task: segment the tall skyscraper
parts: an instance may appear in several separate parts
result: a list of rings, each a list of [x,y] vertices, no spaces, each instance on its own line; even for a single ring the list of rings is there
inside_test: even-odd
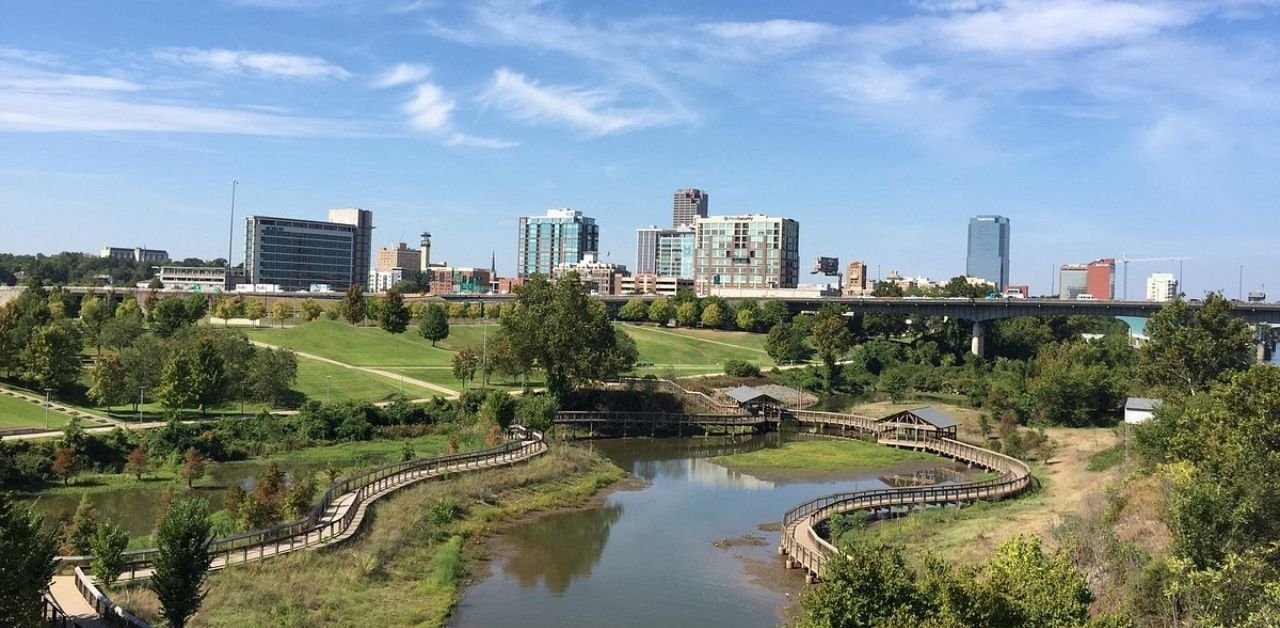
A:
[[[665,230],[658,234],[656,255],[657,259],[655,272],[658,276],[692,280],[694,276],[695,250],[695,231],[690,225],[681,228]]]
[[[971,217],[968,229],[968,244],[966,276],[989,280],[996,285],[996,292],[1001,292],[1009,283],[1009,252],[1010,224],[1008,218],[992,215]]]
[[[1179,284],[1177,279],[1173,274],[1167,273],[1155,273],[1148,277],[1146,284],[1146,297],[1148,301],[1161,302],[1165,302],[1173,300],[1179,294]]]
[[[325,284],[337,289],[344,289],[352,285],[365,287],[369,274],[372,213],[365,210],[330,210],[330,221],[324,221],[258,216],[246,217],[245,267],[247,282],[258,284],[274,284],[289,290],[306,290],[313,284]]]
[[[699,189],[689,188],[677,190],[674,194],[672,227],[692,226],[698,218],[706,218],[708,214],[709,194]]]
[[[719,216],[697,219],[695,223],[695,261],[694,266],[695,288],[699,293],[706,294],[718,287],[739,288],[795,288],[799,281],[799,224],[793,219],[756,215],[739,216]]]
[[[575,264],[582,260],[585,253],[598,254],[599,242],[599,229],[594,218],[584,216],[582,212],[569,209],[549,209],[545,216],[520,217],[518,229],[518,252],[517,257],[518,277],[526,278],[534,274],[550,276],[555,268],[562,264]]]
[[[654,226],[637,228],[637,240],[635,270],[636,274],[652,274],[656,273],[657,248],[658,236],[664,229]]]

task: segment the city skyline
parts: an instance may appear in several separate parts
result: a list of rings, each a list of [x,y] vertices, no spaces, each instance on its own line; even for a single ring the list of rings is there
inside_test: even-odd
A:
[[[179,257],[224,257],[231,179],[240,180],[236,214],[311,216],[332,207],[359,206],[378,213],[377,246],[432,231],[440,258],[483,267],[492,249],[503,275],[517,267],[510,236],[519,215],[572,206],[600,221],[600,259],[630,264],[637,227],[669,223],[672,190],[695,187],[717,196],[716,215],[759,213],[792,217],[806,226],[799,257],[826,255],[945,280],[965,267],[964,221],[974,214],[998,213],[1018,223],[1009,281],[1047,294],[1059,265],[1099,258],[1183,256],[1186,294],[1217,288],[1234,297],[1242,264],[1245,291],[1280,281],[1269,220],[1274,214],[1272,132],[1280,120],[1280,52],[1261,44],[1280,24],[1273,4],[1172,1],[1148,4],[1079,0],[779,8],[772,4],[651,6],[482,2],[460,5],[230,1],[73,12],[37,2],[10,6],[0,50],[0,205],[38,217],[0,232],[0,250],[22,253],[98,250],[102,245],[163,247]],[[1044,15],[1080,15],[1070,29],[1045,28]],[[1176,269],[1173,263],[1132,268],[1135,277]],[[657,45],[654,28],[675,36]]]

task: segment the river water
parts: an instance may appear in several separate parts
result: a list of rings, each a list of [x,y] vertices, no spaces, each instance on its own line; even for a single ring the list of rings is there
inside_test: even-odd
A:
[[[775,551],[780,541],[776,525],[786,510],[811,498],[838,491],[886,486],[893,473],[921,471],[920,463],[819,481],[775,482],[736,472],[707,459],[713,455],[777,446],[783,437],[776,434],[738,438],[628,439],[597,441],[593,445],[624,469],[648,482],[643,489],[613,491],[599,507],[549,515],[507,531],[496,543],[490,574],[465,592],[453,622],[455,628],[518,626],[532,628],[572,626],[649,627],[776,627],[804,585],[800,570],[786,571]]]

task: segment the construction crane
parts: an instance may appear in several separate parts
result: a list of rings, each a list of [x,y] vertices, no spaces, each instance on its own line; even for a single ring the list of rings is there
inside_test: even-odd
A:
[[[1183,274],[1183,262],[1191,260],[1191,257],[1157,257],[1135,258],[1128,258],[1122,254],[1119,260],[1123,265],[1123,299],[1128,300],[1129,295],[1127,287],[1128,277],[1128,266],[1130,262],[1154,262],[1177,261],[1179,264],[1178,283],[1180,290],[1183,286],[1182,280]]]

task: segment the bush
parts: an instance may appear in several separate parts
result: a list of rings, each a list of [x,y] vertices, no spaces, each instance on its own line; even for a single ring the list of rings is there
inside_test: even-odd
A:
[[[727,375],[735,377],[759,377],[762,373],[760,367],[753,363],[743,360],[730,359],[725,361],[723,364],[724,371]]]

